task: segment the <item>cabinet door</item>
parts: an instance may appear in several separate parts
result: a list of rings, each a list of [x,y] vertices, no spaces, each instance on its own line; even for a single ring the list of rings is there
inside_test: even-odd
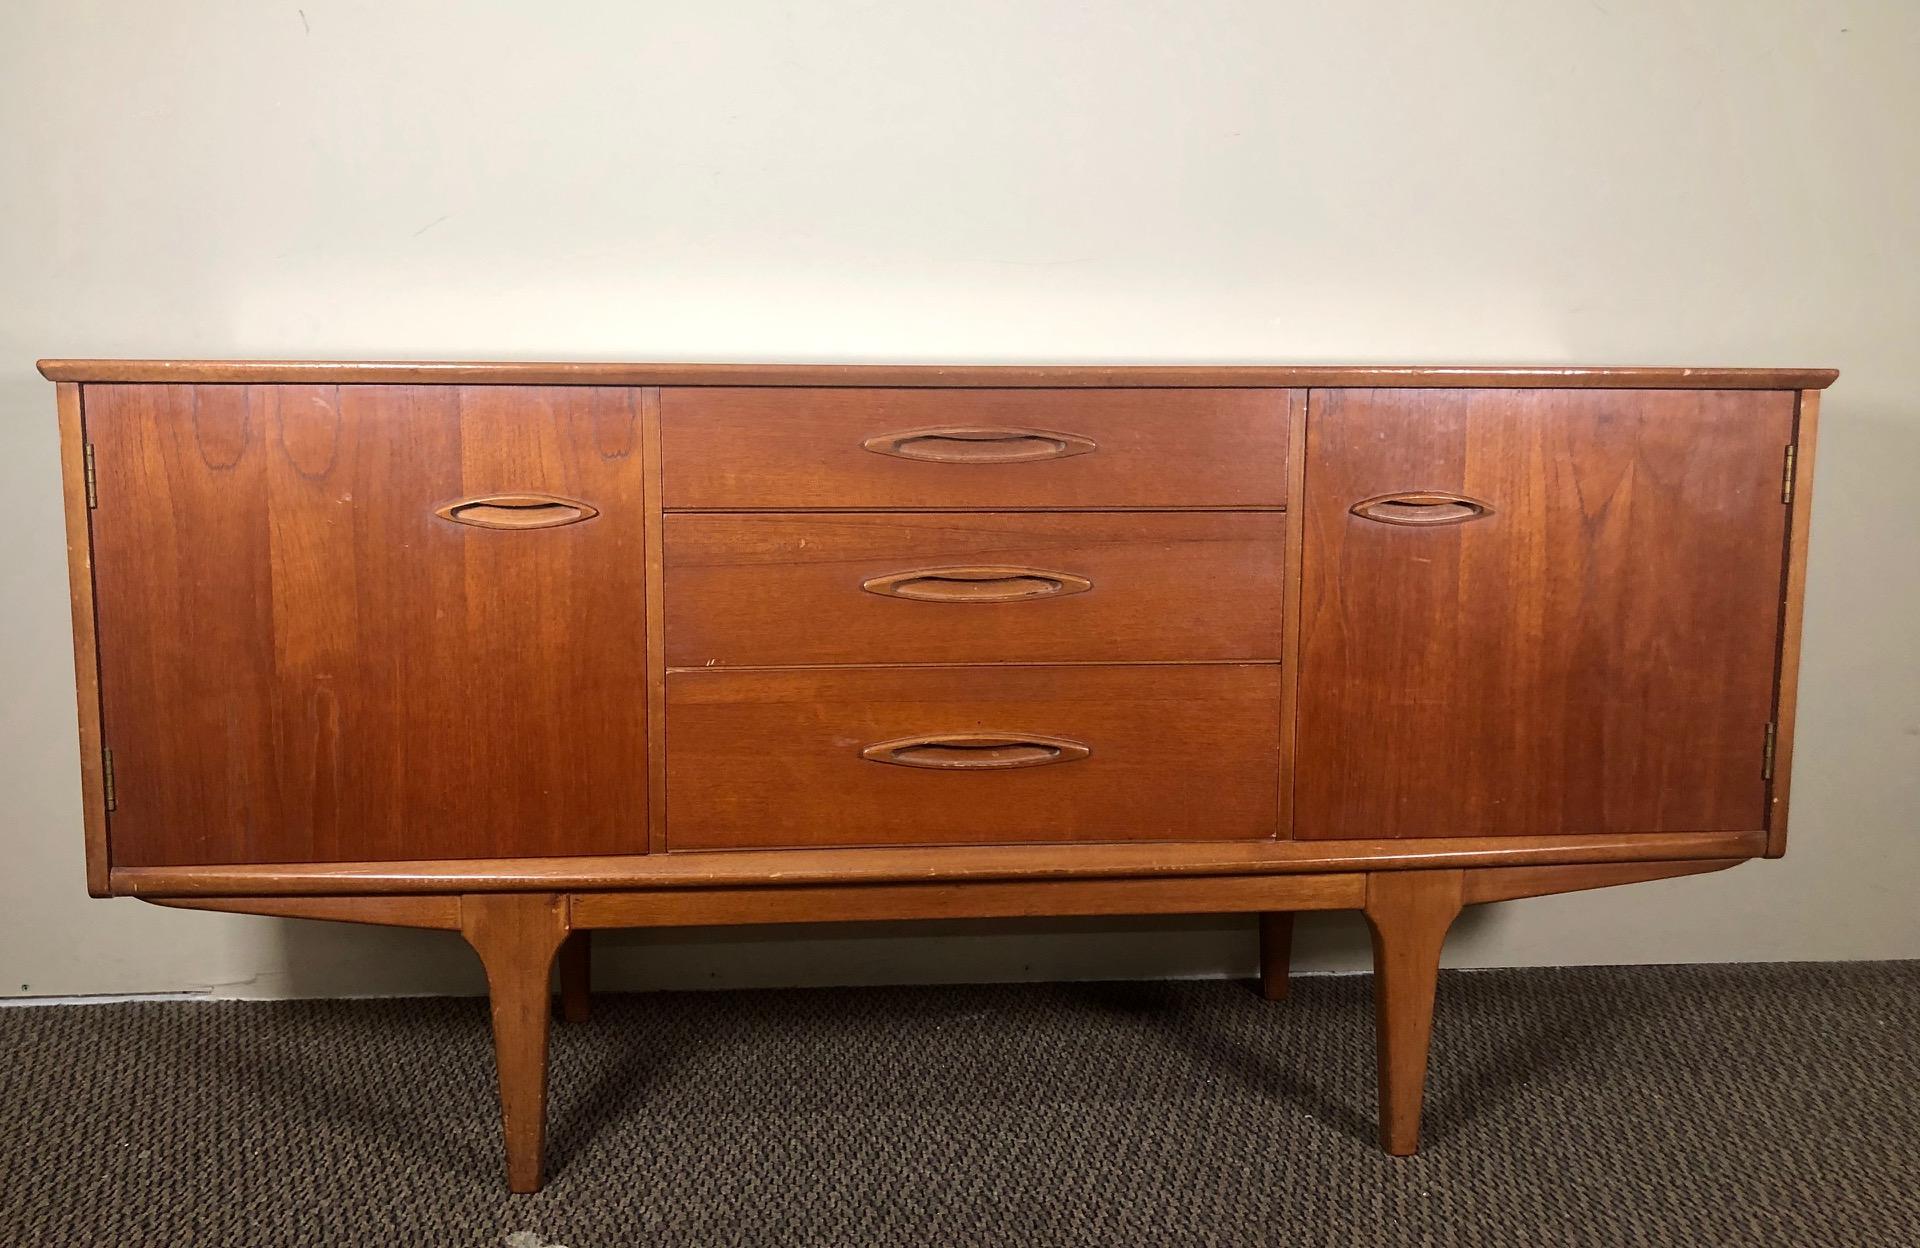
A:
[[[113,753],[117,806],[109,818],[109,851],[116,866],[646,852],[643,554],[639,391],[586,388],[87,386],[83,400],[99,488],[93,526],[104,740]],[[467,500],[496,494],[523,498],[441,514]]]
[[[1792,437],[1794,396],[1780,391],[1318,390],[1309,398],[1294,835],[1303,839],[1754,830],[1764,827],[1763,759],[1774,694],[1786,513],[1781,497],[1784,449]],[[1369,507],[1369,500],[1409,493],[1427,497]]]

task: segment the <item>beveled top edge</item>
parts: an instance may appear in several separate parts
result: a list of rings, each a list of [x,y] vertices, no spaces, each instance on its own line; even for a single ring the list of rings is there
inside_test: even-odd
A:
[[[128,383],[347,384],[529,384],[546,385],[1000,387],[1519,387],[1788,390],[1824,389],[1839,375],[1832,369],[1511,366],[1095,365],[1029,366],[834,364],[114,360],[46,359],[37,362],[41,375],[55,382]]]

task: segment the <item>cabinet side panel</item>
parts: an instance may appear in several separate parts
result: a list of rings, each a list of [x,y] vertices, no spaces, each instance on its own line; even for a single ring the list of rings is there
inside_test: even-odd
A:
[[[1785,854],[1797,706],[1797,692],[1818,422],[1822,394],[1817,389],[1800,392],[1794,438],[1796,453],[1789,534],[1787,538],[1776,715],[1777,731],[1772,783],[1769,792],[1767,857],[1777,858]]]
[[[110,859],[101,731],[101,714],[86,438],[82,386],[69,382],[56,385],[78,716],[86,879],[89,893],[97,897],[110,895]]]
[[[1300,838],[1758,831],[1765,822],[1764,741],[1773,710],[1785,513],[1780,485],[1795,403],[1792,392],[1356,390],[1315,392],[1302,516],[1305,544],[1296,818]]]
[[[98,387],[92,423],[101,505],[94,514],[105,737],[115,756],[114,864],[120,866],[645,852],[647,797],[641,439],[634,391],[594,388],[155,385]],[[446,514],[473,499],[541,494],[578,501],[593,511],[563,523],[526,528],[527,513],[487,502]],[[581,511],[551,504],[538,520]]]

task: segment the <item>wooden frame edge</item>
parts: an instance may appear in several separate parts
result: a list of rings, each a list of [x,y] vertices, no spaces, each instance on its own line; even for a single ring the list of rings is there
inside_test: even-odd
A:
[[[651,386],[641,391],[645,572],[645,606],[647,769],[646,841],[649,854],[666,852],[666,674],[664,594],[665,589],[663,480],[661,446],[661,390]]]
[[[1011,882],[827,885],[804,887],[659,889],[627,892],[580,892],[573,895],[572,922],[581,929],[755,924],[1211,913],[1247,913],[1358,908],[1364,901],[1364,873],[1098,879]]]
[[[470,384],[680,386],[1114,387],[1121,386],[1276,388],[1327,386],[1391,387],[1624,388],[1793,390],[1825,388],[1838,376],[1831,369],[1613,366],[1488,366],[1223,364],[1099,365],[1006,365],[468,361],[297,361],[74,359],[48,358],[36,362],[42,376],[56,382],[167,383]]]
[[[1818,390],[1804,390],[1798,397],[1794,430],[1795,462],[1785,561],[1784,593],[1780,625],[1779,663],[1776,679],[1774,750],[1766,816],[1767,842],[1764,857],[1779,858],[1786,852],[1788,816],[1797,709],[1797,697],[1818,426],[1821,397]]]
[[[477,901],[516,896],[543,898],[561,909],[561,923],[570,930],[888,921],[974,920],[1000,918],[1178,914],[1274,913],[1365,908],[1377,880],[1390,874],[1459,877],[1462,904],[1478,904],[1709,873],[1736,866],[1745,858],[1548,866],[1303,873],[968,882],[922,882],[743,887],[658,888],[629,891],[581,890],[528,890],[520,893],[197,897],[151,897],[145,901],[174,908],[463,932]]]
[[[1482,868],[1466,872],[1465,904],[1478,904],[1565,893],[1722,871],[1750,860],[1742,858],[1554,866]]]
[[[272,917],[296,918],[458,931],[461,926],[461,898],[457,893],[425,895],[396,895],[252,897],[151,897],[142,899],[159,906]]]
[[[1277,836],[1282,840],[1294,840],[1295,765],[1297,754],[1297,707],[1299,683],[1301,596],[1304,585],[1305,498],[1308,436],[1312,409],[1312,390],[1304,388],[1288,391],[1289,426],[1285,526],[1283,541],[1282,598],[1280,660],[1280,783]]]
[[[87,892],[94,897],[112,896],[110,845],[105,790],[104,742],[92,554],[91,505],[88,481],[87,447],[82,386],[71,381],[56,386],[68,573],[73,636]]]
[[[121,867],[111,873],[116,893],[145,897],[355,895],[543,891],[630,891],[652,889],[896,883],[952,883],[1152,877],[1310,874],[1339,872],[1745,858],[1764,852],[1765,831],[1729,833],[1674,833],[1611,837],[1475,838],[1420,843],[1407,841],[1291,842],[1268,839],[1214,844],[1060,845],[890,849],[721,851],[587,858],[476,859],[410,862]]]

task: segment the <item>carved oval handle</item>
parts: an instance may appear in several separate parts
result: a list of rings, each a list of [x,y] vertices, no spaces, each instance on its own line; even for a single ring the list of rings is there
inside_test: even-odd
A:
[[[952,603],[1002,603],[1063,596],[1085,592],[1093,587],[1089,579],[1068,573],[998,565],[971,567],[945,567],[892,573],[867,579],[860,585],[865,592],[917,601]]]
[[[1353,514],[1362,518],[1392,525],[1423,527],[1457,524],[1493,515],[1493,508],[1485,502],[1449,492],[1417,491],[1377,496],[1357,503],[1350,509]]]
[[[1092,751],[1087,744],[1064,738],[1034,734],[946,733],[899,738],[866,746],[861,752],[863,759],[892,765],[945,770],[999,770],[1072,762],[1088,757]]]
[[[957,464],[1003,464],[1059,459],[1096,451],[1096,442],[1080,435],[1024,428],[971,426],[934,428],[884,434],[867,439],[862,445],[868,451],[910,460]]]
[[[513,530],[557,527],[590,519],[598,514],[598,510],[585,502],[544,494],[500,494],[457,500],[437,508],[435,514],[450,521],[479,528]]]

